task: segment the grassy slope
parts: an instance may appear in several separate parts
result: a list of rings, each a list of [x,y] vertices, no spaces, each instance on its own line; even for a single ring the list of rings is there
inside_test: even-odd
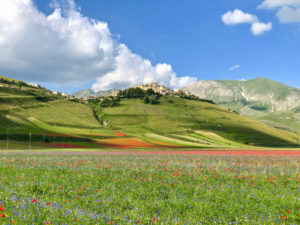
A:
[[[274,127],[298,132],[300,131],[299,114],[298,116],[294,109],[276,113],[270,113],[271,107],[269,104],[264,104],[260,102],[253,102],[246,105],[239,101],[236,101],[244,98],[242,96],[238,96],[227,103],[220,103],[221,106],[240,112],[244,115],[246,115],[264,122]],[[293,92],[297,92],[300,90],[269,79],[263,78],[256,78],[245,81],[225,80],[216,80],[223,84],[232,90],[241,90],[240,86],[242,86],[246,92],[254,96],[257,95],[266,96],[270,95],[270,92],[274,93],[274,99],[279,101],[286,98],[289,93]],[[262,110],[253,110],[261,107]]]
[[[270,113],[268,114],[256,117],[258,119],[264,121],[268,123],[273,123],[272,126],[277,127],[278,127],[281,129],[287,129],[297,131],[299,132],[300,130],[300,106],[289,111],[279,112]]]
[[[47,138],[51,142],[68,141],[68,143],[77,142],[83,140],[90,140],[90,134],[99,135],[115,136],[115,132],[101,127],[99,121],[94,117],[92,109],[85,105],[80,103],[71,102],[63,97],[51,94],[46,90],[30,87],[23,87],[22,90],[10,88],[0,87],[0,140],[6,140],[7,138],[7,132],[9,135],[10,147],[12,147],[14,141],[23,142],[28,143],[29,133],[32,133],[32,141],[41,142],[44,140],[44,135],[57,136],[56,140],[52,138]],[[0,147],[6,147],[6,143],[2,141],[2,145],[0,142]],[[70,137],[67,140],[65,137],[59,138],[61,135]],[[19,143],[20,148],[23,148],[22,143]]]
[[[240,89],[240,87],[243,87],[246,92],[247,90],[247,93],[251,93],[253,95],[262,95],[262,96],[267,95],[271,92],[274,93],[274,97],[276,100],[280,100],[285,98],[291,91],[299,91],[296,89],[288,86],[278,82],[265,78],[254,78],[256,79],[245,80],[247,81],[226,80],[217,80],[217,82],[219,82],[227,86],[231,90],[236,88]]]
[[[271,127],[255,120],[241,116],[235,113],[229,112],[221,107],[206,103],[196,101],[186,100],[174,97],[164,97],[160,99],[161,105],[144,105],[141,100],[128,99],[121,102],[121,106],[112,108],[105,108],[102,112],[101,119],[107,121],[110,127],[120,129],[130,133],[147,137],[152,133],[154,133],[173,138],[181,136],[181,140],[187,140],[191,142],[195,142],[185,136],[200,138],[200,140],[207,140],[222,145],[233,145],[238,146],[238,143],[263,146],[292,146],[299,143],[299,135],[291,132],[282,131]],[[198,131],[204,131],[202,130],[218,135],[218,138],[208,137],[206,133],[200,135]],[[223,137],[228,141],[221,141]],[[174,103],[169,103],[170,99]]]
[[[130,135],[127,142],[135,143],[137,141],[157,145],[166,145],[171,146],[175,145],[195,147],[214,147],[231,146],[244,147],[248,144],[266,146],[294,146],[300,137],[294,134],[277,130],[258,122],[227,111],[220,107],[211,104],[171,97],[162,97],[159,105],[144,105],[140,99],[126,99],[121,101],[121,106],[103,109],[101,119],[109,122],[108,127],[102,127],[93,114],[92,110],[86,105],[69,101],[64,98],[52,94],[45,90],[31,87],[23,87],[22,90],[0,87],[0,139],[5,140],[7,131],[10,135],[10,140],[14,140],[13,134],[17,135],[15,139],[20,140],[19,134],[24,134],[23,140],[28,142],[28,134],[31,133],[36,136],[37,141],[41,141],[40,136],[44,134],[65,134],[80,138],[91,138],[96,141],[105,138],[112,138],[112,143],[126,143],[125,139],[117,141],[116,138],[120,139],[125,137],[116,137],[116,131],[120,130]],[[132,135],[138,139],[130,139]],[[107,145],[107,140],[102,142]]]

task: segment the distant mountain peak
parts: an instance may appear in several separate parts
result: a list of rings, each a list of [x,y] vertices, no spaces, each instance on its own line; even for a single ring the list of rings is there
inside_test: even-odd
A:
[[[281,121],[285,122],[287,117],[291,122],[300,123],[300,113],[295,113],[293,109],[300,106],[300,89],[294,88],[270,79],[262,77],[251,79],[245,81],[233,80],[203,80],[191,84],[183,88],[184,91],[189,91],[190,93],[199,97],[209,99],[224,107],[233,109],[244,115],[257,118],[259,116],[266,116],[272,112],[272,120]],[[285,117],[280,115],[284,112],[291,112],[291,116]]]
[[[113,89],[105,91],[101,91],[95,92],[91,89],[86,88],[86,89],[81,90],[72,94],[73,96],[77,97],[88,98],[90,96],[96,96],[96,97],[109,95],[116,91],[118,91],[117,89]]]

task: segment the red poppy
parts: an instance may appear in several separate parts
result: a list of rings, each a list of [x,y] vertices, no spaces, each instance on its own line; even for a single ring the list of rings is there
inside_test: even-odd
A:
[[[0,212],[0,217],[3,217],[4,219],[5,215],[6,214],[1,213]]]
[[[32,202],[35,203],[37,202],[37,199],[33,199]]]
[[[49,225],[51,223],[47,221],[45,224]]]
[[[111,220],[109,224],[114,224],[113,220],[112,222]]]
[[[45,204],[48,206],[51,204],[48,202]]]
[[[286,212],[289,213],[290,213],[290,210],[287,209]]]
[[[281,217],[283,218],[281,219],[286,220],[286,217],[284,216]]]
[[[73,219],[73,221],[77,221],[77,219]]]
[[[156,222],[158,220],[155,218],[153,218],[153,221]]]
[[[4,211],[4,208],[2,207],[0,207],[0,211]]]

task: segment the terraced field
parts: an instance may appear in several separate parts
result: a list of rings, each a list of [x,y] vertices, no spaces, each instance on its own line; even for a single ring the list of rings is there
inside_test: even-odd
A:
[[[158,105],[144,104],[141,99],[122,99],[119,106],[101,108],[96,113],[90,105],[82,102],[71,101],[64,97],[56,95],[49,91],[41,88],[35,88],[29,85],[19,88],[15,84],[8,87],[0,87],[0,149],[34,149],[69,148],[147,149],[190,148],[227,148],[288,147],[300,147],[300,134],[276,129],[255,120],[241,116],[216,105],[198,101],[168,96],[160,97]]]

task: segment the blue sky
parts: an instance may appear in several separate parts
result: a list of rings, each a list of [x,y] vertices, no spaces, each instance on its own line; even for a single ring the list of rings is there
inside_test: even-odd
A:
[[[80,7],[80,12],[82,16],[101,21],[107,23],[113,39],[125,44],[131,52],[151,61],[153,65],[164,63],[170,64],[177,77],[188,76],[199,80],[232,79],[249,79],[257,77],[266,77],[296,87],[300,88],[300,23],[297,18],[293,21],[284,22],[276,15],[282,6],[259,9],[258,7],[264,0],[241,1],[235,0],[218,1],[214,0],[207,1],[191,0],[125,0],[76,0],[77,7]],[[238,9],[255,17],[262,23],[272,23],[272,29],[255,36],[250,30],[252,24],[248,22],[231,25],[226,25],[222,19],[223,14]],[[89,79],[72,84],[60,85],[56,83],[45,81],[40,82],[48,87],[68,92],[91,86],[96,78]],[[40,11],[48,15],[52,14],[54,9],[49,4],[53,1],[33,0]],[[298,5],[291,5],[294,9],[298,9]],[[229,70],[236,65],[235,69]],[[119,82],[115,81],[114,85]]]

